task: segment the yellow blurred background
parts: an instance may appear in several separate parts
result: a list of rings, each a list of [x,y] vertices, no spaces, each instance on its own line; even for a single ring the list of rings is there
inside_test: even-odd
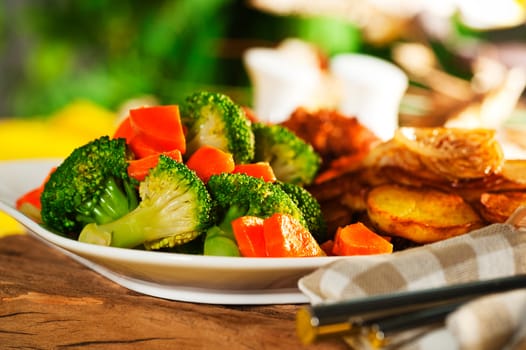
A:
[[[86,100],[77,100],[68,104],[63,108],[48,116],[31,118],[10,118],[0,119],[0,161],[5,161],[17,159],[54,158],[63,158],[70,154],[73,149],[101,135],[111,135],[115,129],[118,117],[116,113]],[[11,234],[19,234],[25,232],[23,226],[4,213],[0,211],[0,237]]]

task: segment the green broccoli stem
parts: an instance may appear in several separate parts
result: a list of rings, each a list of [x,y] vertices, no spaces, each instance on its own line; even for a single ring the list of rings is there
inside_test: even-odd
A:
[[[223,219],[219,224],[218,227],[228,236],[235,239],[231,224],[233,220],[234,220],[245,215],[247,211],[247,210],[236,205],[229,207]]]
[[[149,225],[144,224],[156,219],[155,217],[159,214],[158,209],[153,207],[141,207],[141,210],[135,210],[120,218],[114,221],[103,224],[92,223],[85,226],[79,236],[78,240],[82,242],[116,247],[131,248],[137,247],[147,241],[152,241],[163,237],[153,234],[148,229]]]
[[[210,256],[240,256],[240,252],[235,239],[230,237],[217,226],[214,226],[207,231],[203,249],[203,254]]]
[[[232,228],[231,222],[236,219],[246,214],[246,209],[236,206],[232,206],[227,211],[222,221],[217,225],[212,227],[207,230],[204,245],[204,255],[223,256],[240,256],[240,252]]]

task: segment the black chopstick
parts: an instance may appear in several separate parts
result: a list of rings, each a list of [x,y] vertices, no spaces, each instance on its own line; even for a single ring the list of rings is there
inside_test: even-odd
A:
[[[339,302],[302,307],[297,314],[297,331],[301,341],[307,344],[311,343],[322,337],[348,333],[359,324],[365,322],[382,322],[397,315],[407,315],[418,316],[418,312],[424,310],[448,310],[448,307],[455,307],[474,298],[487,294],[522,288],[526,288],[526,274],[512,276],[453,285],[416,291],[400,292],[392,294],[379,295]]]

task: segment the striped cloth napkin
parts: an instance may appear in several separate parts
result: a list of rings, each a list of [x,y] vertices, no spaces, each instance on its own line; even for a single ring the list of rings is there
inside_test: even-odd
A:
[[[342,259],[323,267],[300,279],[298,286],[313,304],[345,300],[379,294],[424,289],[526,273],[526,232],[518,229],[513,224],[494,224],[467,234],[435,243],[394,253],[389,255],[353,256]],[[427,327],[402,334],[398,337],[394,337],[389,348],[404,349],[500,349],[526,349],[526,289],[512,292],[500,293],[476,299],[449,315],[443,327],[431,329]],[[367,342],[359,345],[361,339],[348,339],[352,347],[367,349]]]

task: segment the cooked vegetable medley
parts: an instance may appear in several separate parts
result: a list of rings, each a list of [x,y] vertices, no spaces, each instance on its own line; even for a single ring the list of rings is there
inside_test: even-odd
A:
[[[180,105],[133,108],[111,136],[101,136],[72,151],[61,164],[52,170],[41,186],[20,197],[16,206],[55,233],[87,243],[125,248],[169,251],[205,255],[264,257],[315,256],[326,255],[321,246],[329,237],[321,209],[316,199],[302,186],[312,182],[320,166],[320,157],[310,145],[282,126],[264,124],[247,117],[246,110],[222,94],[202,91],[192,94]]]

